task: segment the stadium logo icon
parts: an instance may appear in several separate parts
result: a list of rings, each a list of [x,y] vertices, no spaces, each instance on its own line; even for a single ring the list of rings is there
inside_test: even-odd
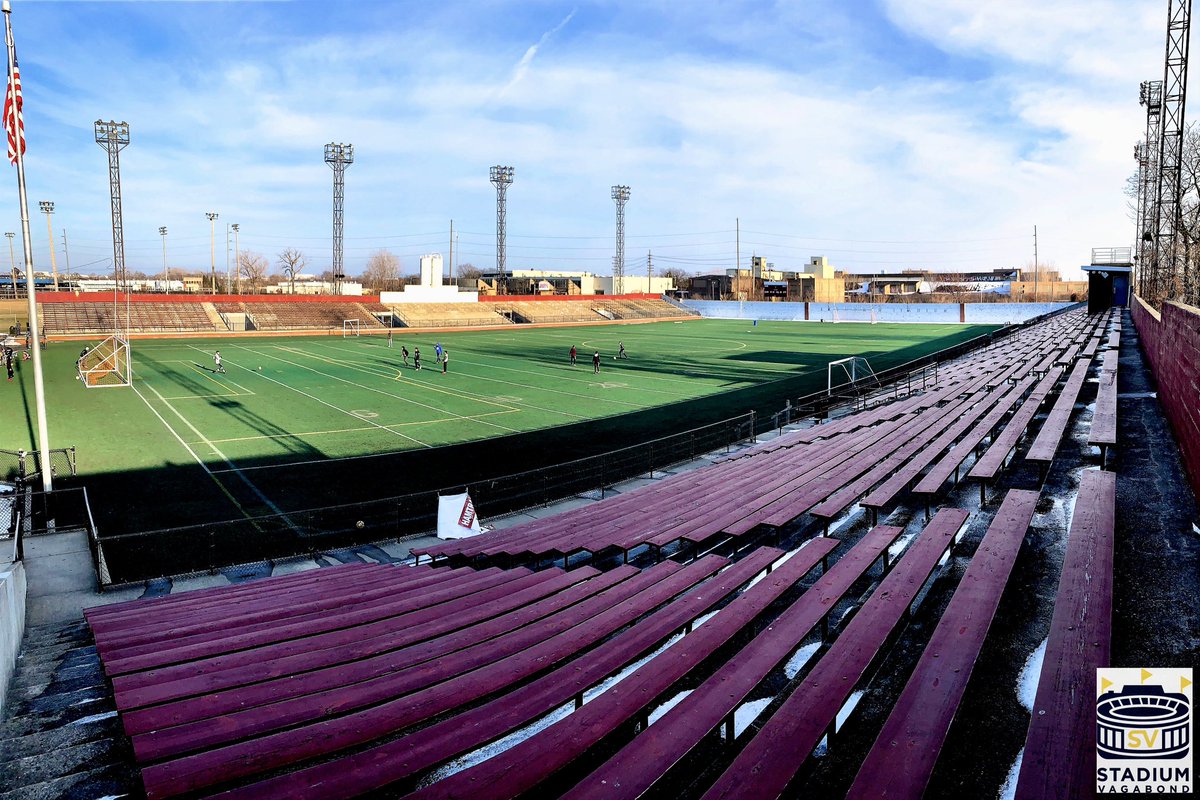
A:
[[[1132,792],[1191,791],[1191,780],[1192,669],[1122,669],[1102,668],[1097,671],[1097,793]]]

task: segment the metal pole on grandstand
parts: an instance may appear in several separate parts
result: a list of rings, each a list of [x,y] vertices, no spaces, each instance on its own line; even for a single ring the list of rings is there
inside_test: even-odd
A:
[[[345,278],[344,269],[343,237],[344,229],[344,177],[346,167],[354,162],[354,149],[352,144],[328,143],[324,149],[324,159],[330,166],[333,171],[333,216],[332,269],[334,277],[334,293],[338,295],[342,294],[342,282]]]
[[[496,259],[497,271],[496,294],[507,294],[506,257],[506,194],[507,188],[514,181],[514,170],[513,166],[497,165],[490,168],[490,182],[495,186],[497,194],[496,205]]]
[[[19,296],[17,290],[17,270],[15,262],[15,252],[13,246],[15,232],[5,232],[5,236],[8,238],[10,247],[10,268],[12,279],[13,298],[18,300]]]
[[[626,185],[616,185],[611,188],[611,196],[616,204],[616,251],[613,264],[613,294],[619,295],[624,293],[625,255],[625,207],[631,193],[630,187]]]
[[[170,291],[169,273],[167,258],[167,241],[166,239],[168,230],[166,226],[160,226],[159,231],[162,238],[163,262],[163,270],[164,290],[168,295]]]
[[[59,282],[56,264],[56,258],[51,219],[55,205],[53,201],[39,201],[39,206],[41,210],[46,216],[51,263],[51,268],[54,292],[59,290]]]
[[[23,157],[23,133],[20,120],[20,104],[16,108],[17,119],[13,121],[17,142],[15,149],[26,275],[29,320],[28,324],[31,343],[39,448],[43,491],[53,490],[48,430],[46,418],[45,397],[39,331],[33,277],[33,258],[30,243],[31,239]],[[14,72],[15,62],[15,49],[11,24],[11,8],[9,0],[3,0],[2,9],[5,19],[9,91],[12,97],[17,97]]]
[[[230,226],[227,222],[226,229],[226,271],[225,294],[229,295],[233,293],[232,288],[232,278],[230,256]]]

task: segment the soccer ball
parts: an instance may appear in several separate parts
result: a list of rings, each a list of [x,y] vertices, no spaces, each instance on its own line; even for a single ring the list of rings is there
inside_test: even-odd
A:
[[[262,371],[262,367],[260,366],[256,369],[261,372]]]
[[[360,529],[364,529],[365,525],[364,521],[360,520],[356,522],[356,528]]]
[[[617,360],[617,356],[614,355],[613,358],[613,360]]]

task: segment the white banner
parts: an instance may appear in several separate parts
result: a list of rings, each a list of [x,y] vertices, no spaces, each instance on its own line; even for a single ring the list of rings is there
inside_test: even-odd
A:
[[[439,496],[437,535],[439,539],[456,539],[467,538],[477,535],[482,532],[473,504],[467,492],[461,494]]]

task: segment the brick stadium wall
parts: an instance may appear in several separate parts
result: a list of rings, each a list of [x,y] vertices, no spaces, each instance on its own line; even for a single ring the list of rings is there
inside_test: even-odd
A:
[[[1131,307],[1133,321],[1159,387],[1158,396],[1180,447],[1193,491],[1200,498],[1200,308],[1172,302],[1164,303],[1160,314],[1135,297]]]

